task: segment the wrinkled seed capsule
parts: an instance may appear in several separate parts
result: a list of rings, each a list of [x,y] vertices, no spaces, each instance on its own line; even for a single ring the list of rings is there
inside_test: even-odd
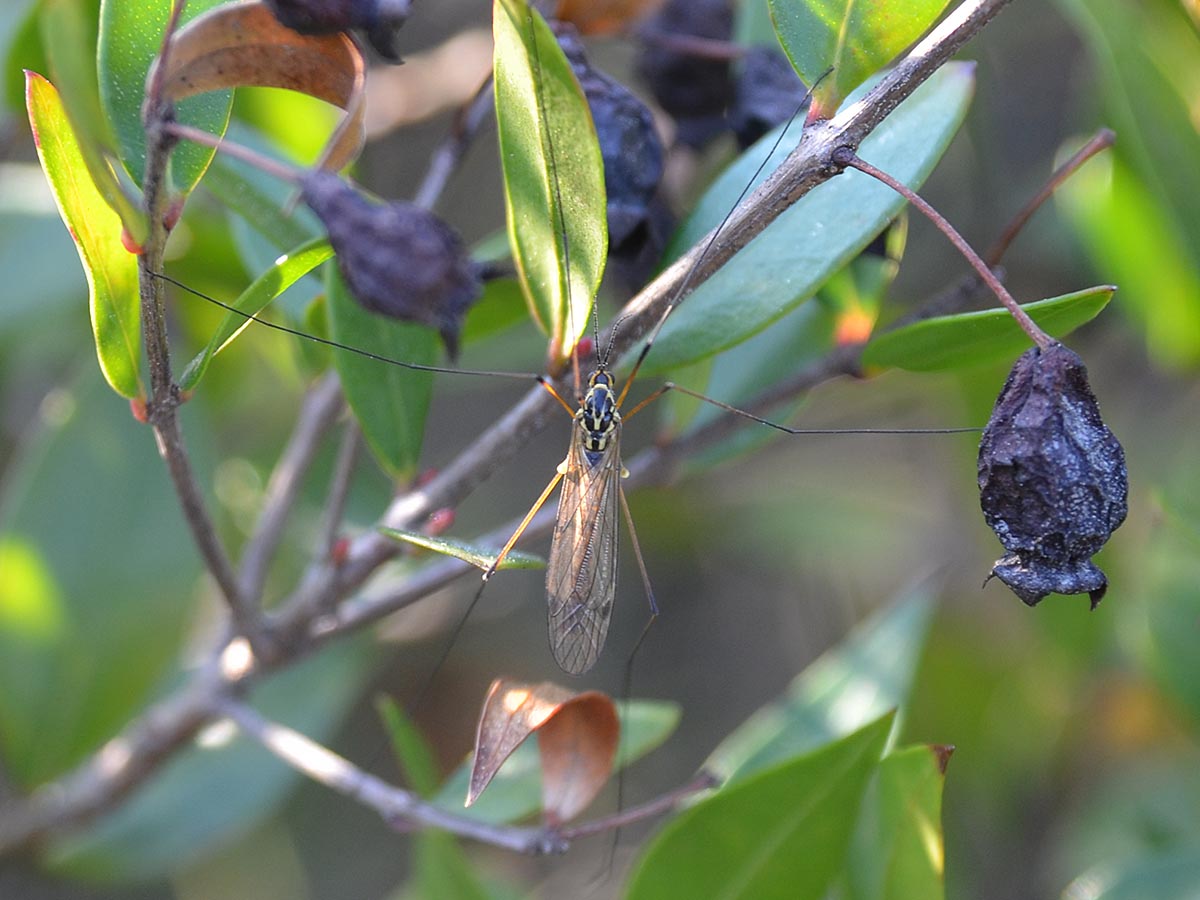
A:
[[[572,27],[557,25],[557,38],[586,97],[592,116],[602,156],[607,197],[607,221],[610,246],[610,263],[622,268],[635,288],[653,273],[673,224],[668,209],[656,198],[664,167],[664,149],[654,125],[653,117],[646,105],[624,85],[592,66],[586,57],[583,45]]]
[[[393,202],[382,204],[370,202],[334,173],[320,170],[306,173],[301,184],[303,199],[324,223],[342,275],[355,299],[366,309],[390,317],[421,323],[438,329],[452,358],[456,356],[459,330],[467,310],[483,290],[476,265],[470,259],[457,233],[429,210],[409,203]]]
[[[412,0],[266,0],[267,5],[280,23],[302,34],[326,34],[357,29],[364,31],[374,49],[387,59],[398,63],[400,59],[395,43],[396,33],[408,18]]]
[[[729,111],[729,122],[741,148],[746,149],[772,129],[794,115],[809,92],[785,55],[777,49],[761,46],[748,48],[742,58],[737,80],[735,99]]]
[[[984,518],[1010,553],[996,562],[989,577],[997,577],[1027,604],[1034,605],[1050,593],[1072,594],[1088,592],[1094,609],[1107,589],[1107,577],[1091,560],[1125,518],[1127,510],[1127,474],[1122,446],[1103,422],[1081,358],[1057,342],[1046,349],[1032,348],[1016,360],[981,438],[978,462],[978,479]]]
[[[733,88],[730,77],[730,62],[726,59],[708,58],[667,48],[652,39],[647,39],[639,52],[636,65],[639,74],[650,88],[660,106],[676,121],[678,142],[699,149],[726,129],[726,111],[733,99]],[[644,21],[643,30],[668,35],[692,36],[720,41],[731,41],[733,30],[733,12],[729,0],[668,0],[659,10]]]

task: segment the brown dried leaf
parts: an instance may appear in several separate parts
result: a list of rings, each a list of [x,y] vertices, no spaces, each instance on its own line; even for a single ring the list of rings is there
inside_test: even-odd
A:
[[[364,103],[365,63],[354,41],[344,34],[316,36],[302,35],[280,24],[262,2],[221,6],[192,20],[173,37],[164,89],[167,99],[177,100],[197,94],[241,86],[278,87],[301,92],[345,109],[346,115],[330,139],[319,161],[320,167],[336,171],[353,161],[361,151],[364,139]]]
[[[533,684],[497,679],[490,687],[479,722],[474,760],[466,804],[471,805],[488,785],[508,756],[532,733],[537,731],[542,770],[544,818],[552,828],[578,815],[592,801],[612,772],[619,738],[619,723],[615,705],[608,696],[596,691],[577,693],[549,682]]]
[[[559,0],[555,14],[558,20],[572,23],[581,33],[589,35],[603,35],[621,31],[637,20],[657,10],[665,0]]]

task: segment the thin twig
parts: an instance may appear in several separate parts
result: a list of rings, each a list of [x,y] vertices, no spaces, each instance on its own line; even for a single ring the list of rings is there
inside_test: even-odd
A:
[[[248,543],[241,562],[241,584],[244,595],[261,605],[261,596],[269,565],[278,547],[291,510],[299,493],[305,475],[315,459],[321,442],[344,407],[339,381],[334,375],[327,375],[303,400],[294,430],[269,479],[262,511],[259,515],[255,531]]]
[[[904,197],[933,223],[959,251],[1010,313],[1024,332],[1043,350],[1054,344],[1054,339],[1040,328],[1019,305],[979,255],[946,219],[914,191],[887,173],[864,161],[849,148],[841,148],[835,152],[835,162],[854,168],[878,180]]]
[[[492,81],[490,78],[483,83],[470,102],[460,112],[453,127],[436,149],[431,157],[428,169],[414,196],[414,203],[427,209],[432,209],[440,198],[451,175],[458,166],[478,131],[489,116],[494,106],[494,94],[492,90]]]
[[[1084,164],[1095,155],[1113,145],[1117,136],[1111,129],[1102,128],[1082,147],[1055,171],[1041,188],[1011,220],[984,256],[987,266],[995,268],[1017,235],[1022,231],[1029,220],[1054,192]]]
[[[245,146],[212,134],[204,130],[176,122],[169,122],[164,125],[165,132],[177,139],[185,139],[195,143],[210,147],[257,168],[266,173],[291,184],[299,184],[305,172],[301,168],[282,162]]]
[[[317,559],[329,560],[339,533],[350,487],[357,461],[361,444],[361,432],[356,421],[348,421],[345,425],[332,475],[315,546]]]
[[[436,828],[499,847],[527,854],[561,853],[567,849],[567,842],[553,832],[542,829],[491,824],[456,814],[427,802],[410,792],[390,785],[293,729],[267,720],[246,704],[227,699],[220,706],[221,713],[235,722],[241,731],[300,773],[374,810],[390,823]]]
[[[702,770],[691,781],[652,800],[626,809],[612,815],[600,818],[574,826],[559,829],[557,834],[570,841],[619,828],[661,815],[697,793],[717,787],[720,783],[719,779],[712,773]]]

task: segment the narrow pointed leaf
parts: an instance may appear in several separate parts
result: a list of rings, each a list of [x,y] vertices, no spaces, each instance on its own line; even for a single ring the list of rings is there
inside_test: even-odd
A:
[[[481,548],[459,541],[442,537],[433,537],[420,533],[380,526],[379,531],[390,538],[460,559],[482,570],[489,569],[498,551]],[[545,560],[537,555],[511,550],[496,570],[519,569],[536,569],[545,567]]]
[[[727,349],[765,328],[814,295],[823,283],[866,247],[905,204],[900,196],[860,172],[846,172],[819,186],[787,210],[685,300],[664,326],[643,370],[660,374]],[[902,104],[863,142],[859,155],[913,187],[918,187],[936,164],[965,115],[974,87],[973,66],[964,62],[943,67]],[[746,152],[714,182],[672,244],[669,258],[676,257],[718,225],[775,142],[778,133],[772,132]],[[766,170],[775,168],[800,135],[796,125]]]
[[[136,184],[141,184],[145,166],[145,133],[141,116],[147,72],[160,51],[172,4],[170,0],[102,0],[97,58],[101,104],[114,130],[122,161]],[[185,100],[176,105],[176,120],[218,135],[223,133],[232,104],[232,91],[223,91]],[[185,193],[191,190],[203,174],[216,151],[208,147],[183,143],[172,153],[171,168],[175,187]],[[183,23],[224,1],[219,0],[189,0],[182,16]]]
[[[375,457],[389,475],[398,478],[411,474],[419,456],[432,386],[432,373],[383,364],[355,353],[333,349],[334,364],[351,408]],[[437,334],[424,326],[389,320],[366,311],[350,296],[336,268],[330,265],[327,271],[327,308],[330,338],[341,344],[389,358],[422,365],[434,365],[439,351]]]
[[[896,750],[880,763],[876,779],[868,789],[847,867],[847,900],[936,900],[944,896],[944,846],[941,822],[942,795],[946,766],[953,747],[919,745]]]
[[[814,103],[824,119],[832,116],[845,98],[868,77],[881,69],[925,32],[940,15],[949,0],[790,0],[770,0],[770,9],[781,44],[802,79],[812,86],[826,70],[833,69],[814,90]]]
[[[886,715],[847,737],[805,755],[795,757],[715,793],[677,816],[663,829],[638,862],[626,896],[632,900],[705,897],[805,900],[820,900],[844,863],[864,790],[877,765],[892,724],[892,715]]]
[[[1031,345],[1030,339],[1024,334],[1005,308],[992,309],[924,320],[877,337],[864,349],[863,362],[866,366],[893,367],[916,371],[936,371],[997,362],[1016,357]],[[1054,337],[1064,337],[1099,314],[1111,300],[1116,288],[1110,285],[1101,285],[1061,296],[1027,304],[1023,307],[1033,320]]]
[[[123,397],[136,399],[141,393],[139,369],[141,351],[137,262],[121,243],[122,223],[93,182],[56,89],[36,73],[27,73],[27,106],[38,153],[61,216],[75,242],[89,284],[89,308],[100,367],[110,386]]]
[[[325,238],[317,238],[309,241],[279,259],[247,288],[230,306],[244,314],[228,312],[204,350],[191,361],[180,378],[180,387],[185,390],[192,390],[203,376],[214,356],[230,344],[251,322],[247,315],[256,315],[272,301],[298,280],[331,257],[334,253]]]
[[[477,820],[499,824],[525,818],[539,811],[542,805],[541,767],[537,749],[527,742],[518,748],[507,760],[475,803],[464,810],[463,799],[469,788],[471,759],[466,760],[444,784],[434,800],[437,805]],[[640,758],[661,744],[673,732],[679,721],[681,713],[678,705],[664,701],[635,700],[621,703],[619,712],[622,734],[616,764],[620,768]]]
[[[494,14],[496,109],[503,166],[509,236],[522,285],[536,322],[551,337],[550,360],[566,360],[577,339],[589,326],[591,306],[603,272],[607,248],[606,203],[600,149],[584,95],[552,33],[540,15],[521,0],[495,0]]]

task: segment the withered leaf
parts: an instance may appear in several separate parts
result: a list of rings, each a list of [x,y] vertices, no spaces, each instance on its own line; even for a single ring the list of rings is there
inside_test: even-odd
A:
[[[573,818],[589,805],[611,774],[618,744],[620,728],[615,705],[607,695],[594,691],[578,693],[548,682],[531,684],[497,678],[490,687],[478,725],[474,760],[466,803],[469,807],[488,785],[506,759],[532,733],[537,732],[542,771],[543,814],[548,826],[555,827]]]
[[[399,202],[375,203],[366,199],[345,181],[328,170],[313,170],[302,176],[302,197],[322,221],[336,254],[338,266],[352,294],[364,308],[383,315],[424,324],[438,329],[452,358],[456,355],[460,328],[467,310],[483,290],[477,266],[472,262],[458,234],[432,212],[415,204]]]
[[[164,86],[166,99],[177,100],[197,94],[241,86],[276,87],[301,92],[345,109],[346,114],[323,151],[319,166],[336,171],[353,161],[362,149],[364,138],[363,126],[365,69],[361,53],[352,40],[344,34],[302,35],[280,24],[263,2],[222,5],[192,20],[173,36]]]
[[[1018,358],[1002,390],[980,441],[978,480],[984,517],[1009,554],[997,561],[990,575],[1000,579],[1027,604],[1034,605],[1050,593],[1072,594],[1088,592],[1094,609],[1107,589],[1107,577],[1091,560],[1125,518],[1127,510],[1127,474],[1122,447],[1102,419],[1081,358],[1057,342],[1046,349],[1033,348]]]

